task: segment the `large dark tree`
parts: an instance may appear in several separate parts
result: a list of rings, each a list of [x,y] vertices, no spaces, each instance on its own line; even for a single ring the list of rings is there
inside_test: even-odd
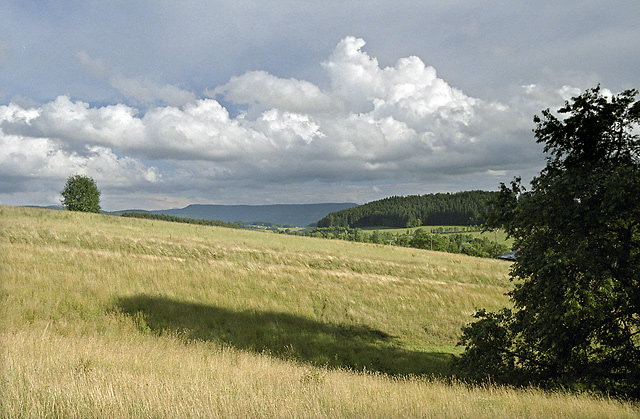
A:
[[[61,194],[63,198],[62,205],[67,209],[73,211],[91,212],[100,213],[100,197],[101,193],[93,179],[87,176],[81,175],[75,175],[68,178],[64,188]]]
[[[640,102],[636,101],[637,90],[629,90],[615,96],[605,95],[597,86],[566,103],[557,117],[547,109],[534,118],[536,141],[543,144],[548,157],[546,166],[526,190],[518,178],[508,187],[503,184],[488,221],[492,227],[504,226],[514,240],[519,254],[510,271],[515,287],[509,294],[513,307],[492,313],[482,310],[475,315],[477,320],[464,328],[461,343],[467,347],[456,363],[459,374],[479,380],[491,379],[499,382],[592,390],[640,398],[640,179]]]

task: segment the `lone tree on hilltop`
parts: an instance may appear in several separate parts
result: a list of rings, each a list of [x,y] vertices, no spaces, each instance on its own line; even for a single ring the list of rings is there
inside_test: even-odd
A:
[[[101,209],[100,206],[100,197],[101,193],[93,179],[87,176],[77,174],[69,177],[61,194],[63,198],[61,202],[66,209],[72,211],[77,211],[99,213]]]
[[[503,184],[488,219],[489,227],[503,226],[515,241],[518,257],[509,272],[516,285],[509,295],[514,308],[491,312],[482,310],[475,314],[476,321],[464,327],[460,343],[467,348],[455,364],[459,374],[477,380],[491,379],[498,382],[520,385],[535,384],[549,388],[558,387],[595,391],[640,399],[640,235],[640,102],[636,101],[638,91],[633,89],[614,96],[602,94],[599,86],[569,100],[558,112],[564,117],[556,117],[547,109],[534,118],[536,140],[545,146],[547,165],[531,183],[531,189],[526,191],[518,177],[508,187]]]

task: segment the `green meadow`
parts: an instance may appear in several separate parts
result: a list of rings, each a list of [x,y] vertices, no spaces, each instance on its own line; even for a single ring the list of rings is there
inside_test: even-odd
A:
[[[419,229],[421,229],[431,234],[438,235],[448,235],[448,236],[461,234],[470,235],[475,238],[486,238],[491,241],[496,241],[499,245],[503,245],[509,248],[513,247],[513,239],[508,237],[507,236],[505,230],[489,231],[483,231],[482,227],[449,226],[421,226],[423,227],[401,228],[387,228],[371,227],[363,228],[362,231],[368,234],[372,234],[375,230],[381,233],[389,233],[395,235],[400,235],[408,232],[412,233]]]
[[[456,346],[461,328],[478,308],[496,309],[507,304],[509,262],[422,250],[225,228],[62,211],[0,206],[0,343],[2,358],[0,394],[0,417],[95,418],[216,418],[239,417],[274,418],[422,417],[427,418],[561,417],[580,418],[640,417],[638,405],[587,395],[491,386],[473,387],[457,381],[448,370],[452,357],[462,350]]]

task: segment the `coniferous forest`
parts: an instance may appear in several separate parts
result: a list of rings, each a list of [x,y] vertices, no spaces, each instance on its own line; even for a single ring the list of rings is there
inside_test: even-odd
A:
[[[396,196],[383,199],[330,214],[318,222],[318,228],[331,227],[359,228],[366,227],[393,227],[397,228],[441,225],[462,226],[480,225],[484,223],[484,215],[489,201],[496,196],[497,192],[481,191],[477,190],[454,193],[443,193],[407,196]]]

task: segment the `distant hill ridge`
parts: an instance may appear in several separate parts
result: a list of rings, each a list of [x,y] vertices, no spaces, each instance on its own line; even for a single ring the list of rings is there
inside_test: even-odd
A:
[[[483,224],[487,206],[490,200],[497,196],[498,192],[490,192],[477,190],[454,193],[442,193],[422,195],[402,196],[396,196],[387,198],[331,213],[318,222],[318,227],[343,227],[350,228],[373,227],[393,227],[397,228],[442,225],[466,226]]]
[[[121,214],[127,212],[142,212],[175,216],[180,217],[231,222],[265,222],[282,225],[307,226],[316,222],[325,217],[328,213],[339,211],[357,206],[355,203],[320,203],[318,204],[284,204],[262,205],[225,205],[203,204],[194,204],[181,208],[148,211],[144,210],[126,210],[113,212],[112,214]]]

